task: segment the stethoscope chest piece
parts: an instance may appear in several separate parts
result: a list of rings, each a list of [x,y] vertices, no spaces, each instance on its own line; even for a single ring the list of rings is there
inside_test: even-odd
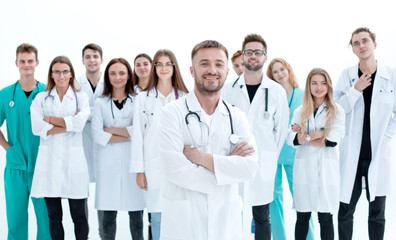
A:
[[[231,134],[230,138],[230,142],[233,144],[237,144],[239,140],[239,137],[235,134]]]
[[[9,105],[12,109],[14,106],[14,101],[10,101]]]
[[[263,115],[264,119],[268,120],[270,116],[269,112],[267,111],[264,112],[264,117]]]

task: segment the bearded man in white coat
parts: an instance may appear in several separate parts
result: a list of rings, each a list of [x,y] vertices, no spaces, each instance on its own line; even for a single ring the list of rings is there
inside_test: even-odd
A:
[[[169,104],[164,109],[161,116],[161,155],[164,173],[161,235],[161,239],[168,240],[172,239],[211,240],[225,239],[229,240],[240,239],[242,230],[241,221],[241,200],[238,193],[238,183],[253,178],[258,168],[258,162],[254,137],[251,133],[247,119],[242,111],[224,102],[221,98],[221,89],[228,74],[228,53],[225,47],[216,41],[207,40],[196,45],[192,51],[192,66],[190,70],[195,82],[195,90],[183,98]]]

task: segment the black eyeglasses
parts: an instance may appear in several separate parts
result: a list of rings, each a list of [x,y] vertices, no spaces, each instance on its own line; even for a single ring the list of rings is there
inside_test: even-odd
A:
[[[258,56],[266,55],[266,52],[263,50],[258,49],[254,50],[248,49],[249,50],[245,50],[244,49],[243,54],[249,57],[253,55],[254,54],[256,55],[254,56],[260,57]]]

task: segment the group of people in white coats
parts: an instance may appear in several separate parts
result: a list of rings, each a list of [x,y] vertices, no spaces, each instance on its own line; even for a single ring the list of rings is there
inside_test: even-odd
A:
[[[367,28],[359,28],[352,33],[350,43],[360,64],[344,70],[334,90],[330,75],[322,68],[313,68],[308,75],[304,91],[300,89],[292,68],[284,59],[276,58],[271,61],[265,75],[262,68],[267,59],[267,44],[259,34],[250,34],[245,37],[241,50],[231,59],[239,62],[233,66],[241,73],[237,80],[224,85],[228,75],[228,51],[221,43],[211,40],[200,42],[192,49],[190,73],[194,81],[194,89],[190,94],[183,81],[175,55],[170,50],[160,49],[152,60],[147,54],[139,54],[134,61],[134,71],[124,58],[111,59],[102,74],[99,68],[103,61],[101,48],[95,44],[88,44],[82,51],[86,73],[77,80],[70,60],[64,56],[55,57],[49,67],[47,87],[43,91],[33,77],[34,67],[38,65],[37,54],[30,46],[17,50],[17,61],[21,74],[20,86],[31,103],[30,112],[31,133],[40,137],[36,162],[28,184],[33,199],[44,198],[48,220],[39,218],[41,226],[47,221],[51,239],[64,239],[61,199],[68,199],[76,239],[87,239],[89,230],[87,214],[87,201],[90,182],[96,182],[95,207],[98,211],[99,233],[101,239],[115,239],[117,211],[128,211],[132,239],[143,239],[143,209],[149,212],[153,239],[242,239],[242,205],[252,206],[255,239],[286,239],[282,201],[282,165],[285,170],[297,215],[294,239],[314,239],[311,212],[318,212],[321,239],[335,239],[333,215],[338,212],[338,239],[352,239],[354,210],[363,188],[369,202],[369,239],[383,239],[385,227],[385,203],[390,187],[390,142],[396,131],[396,71],[377,62],[374,55],[376,44],[375,35]],[[0,92],[1,119],[25,121],[24,115],[12,115],[13,104],[19,104],[22,95],[15,96],[18,84]],[[15,185],[16,171],[20,174],[27,170],[17,167],[13,155],[7,153],[7,181]],[[6,149],[15,145],[18,133],[13,127],[8,141],[0,133],[0,144]],[[34,146],[21,146],[25,152],[34,151]],[[13,212],[7,200],[7,218]],[[45,237],[45,227],[40,227],[40,235]],[[9,231],[9,239],[19,239],[12,237],[15,232]],[[29,74],[31,87],[26,80]]]
[[[266,204],[253,203],[253,216],[252,231],[257,239],[270,239],[272,234],[273,239],[286,239],[283,211],[282,164],[284,168],[293,198],[293,206],[297,211],[295,239],[313,239],[313,224],[310,217],[312,211],[318,212],[322,239],[334,239],[334,231],[332,215],[338,213],[338,231],[339,239],[352,239],[353,227],[353,215],[362,190],[366,188],[366,193],[369,204],[369,239],[383,239],[385,226],[385,200],[390,188],[390,141],[395,132],[395,123],[396,98],[394,94],[396,77],[395,70],[377,63],[374,53],[377,44],[374,34],[367,28],[358,28],[352,33],[350,44],[355,54],[359,59],[359,64],[344,70],[334,90],[329,74],[324,70],[319,68],[313,69],[308,75],[305,87],[305,93],[299,88],[292,68],[284,59],[278,58],[273,59],[267,68],[267,76],[281,85],[285,91],[290,111],[289,118],[289,129],[285,143],[277,158],[277,169],[268,165],[271,161],[271,157],[261,158],[267,156],[269,144],[258,144],[260,166],[275,171],[275,187],[269,210]],[[267,45],[259,36],[254,36],[258,45],[246,44],[247,37],[242,47],[242,53],[236,52],[232,58],[234,70],[239,75],[238,79],[225,86],[223,93],[225,99],[235,106],[241,106],[251,119],[257,143],[267,138],[262,131],[255,131],[261,120],[267,118],[265,112],[268,111],[273,133],[272,141],[277,139],[275,134],[279,134],[275,122],[271,122],[276,116],[271,110],[271,93],[266,99],[258,100],[263,104],[255,109],[255,102],[261,96],[260,89],[271,92],[260,69],[266,60]],[[249,189],[244,189],[245,204],[249,204]],[[276,107],[278,114],[282,111],[282,107]],[[245,68],[241,72],[240,60]],[[273,106],[281,103],[272,100]],[[244,184],[245,188],[252,185]],[[379,129],[380,133],[372,130]],[[255,179],[259,178],[256,173]]]

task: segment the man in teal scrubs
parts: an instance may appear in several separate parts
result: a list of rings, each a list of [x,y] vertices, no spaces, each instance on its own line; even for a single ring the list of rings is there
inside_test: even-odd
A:
[[[20,79],[15,83],[5,88],[0,91],[0,127],[6,119],[7,135],[7,141],[0,130],[0,144],[6,151],[6,166],[4,172],[4,178],[6,205],[7,220],[8,224],[8,240],[28,240],[28,208],[30,192],[39,144],[39,137],[32,134],[30,114],[30,106],[35,96],[44,89],[44,84],[38,82],[34,77],[35,68],[39,62],[37,58],[37,49],[33,46],[29,44],[21,44],[17,49],[17,55],[16,64],[20,73]],[[37,240],[43,240],[50,239],[48,214],[44,199],[31,198],[36,215],[37,223]]]

